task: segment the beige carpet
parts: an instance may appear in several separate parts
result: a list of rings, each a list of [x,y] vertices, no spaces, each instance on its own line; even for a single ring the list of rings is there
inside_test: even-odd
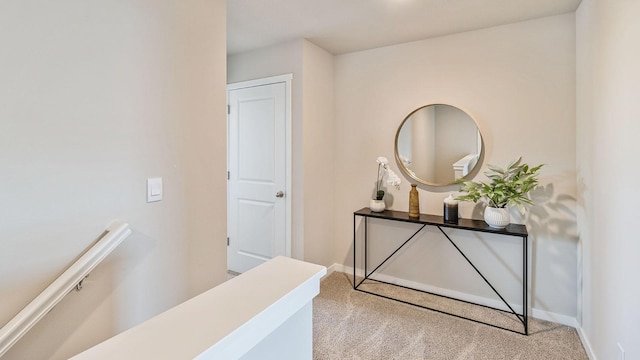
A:
[[[336,271],[321,282],[321,291],[314,301],[314,360],[371,359],[400,359],[404,360],[423,359],[456,360],[523,360],[527,359],[562,360],[589,360],[574,328],[530,318],[529,324],[530,335],[526,336],[389,300],[365,293],[353,290],[351,276]],[[475,312],[474,306],[455,304],[459,311]],[[488,322],[506,317],[499,312],[496,318],[487,317]],[[480,320],[485,315],[479,312]],[[429,298],[423,301],[437,301]]]

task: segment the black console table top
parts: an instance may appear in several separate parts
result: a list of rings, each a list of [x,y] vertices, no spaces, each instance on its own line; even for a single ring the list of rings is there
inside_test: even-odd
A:
[[[482,220],[478,220],[462,218],[459,219],[457,224],[451,223],[445,223],[443,216],[424,214],[420,214],[420,218],[410,218],[408,212],[393,210],[385,210],[381,212],[373,212],[367,206],[354,212],[354,215],[375,218],[431,225],[450,228],[453,228],[506,235],[519,236],[517,237],[529,236],[525,225],[515,224],[509,224],[505,229],[500,229],[491,227]]]

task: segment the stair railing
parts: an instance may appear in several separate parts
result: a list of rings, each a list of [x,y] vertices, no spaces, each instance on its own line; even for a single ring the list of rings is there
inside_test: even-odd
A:
[[[0,358],[23,336],[67,295],[73,289],[80,289],[83,281],[95,267],[99,264],[127,237],[132,233],[128,224],[123,222],[113,222],[101,235],[94,245],[85,252],[57,278],[33,300],[5,325],[0,330]]]

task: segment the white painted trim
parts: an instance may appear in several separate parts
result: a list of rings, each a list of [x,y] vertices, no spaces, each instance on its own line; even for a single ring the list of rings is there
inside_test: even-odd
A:
[[[555,313],[539,309],[531,308],[531,314],[534,318],[561,324],[564,325],[573,327],[578,329],[579,325],[576,318],[569,316]]]
[[[292,106],[292,87],[293,73],[270,77],[227,84],[227,107],[229,104],[229,92],[233,90],[273,84],[280,83],[285,83],[285,100],[286,104],[285,109],[285,154],[286,169],[285,190],[285,203],[286,201],[285,218],[286,223],[285,230],[285,254],[288,258],[292,256],[292,195]],[[229,114],[227,114],[227,170],[229,167]]]
[[[583,346],[590,360],[597,360],[592,347],[583,329],[580,325],[575,317],[555,313],[539,309],[531,308],[531,317],[572,327],[576,329]],[[387,276],[377,278],[379,279],[393,283],[412,287],[448,296],[455,297],[462,300],[480,303],[486,305],[499,308],[504,308],[504,304],[494,300],[454,291],[417,283],[395,278]],[[329,267],[327,276],[334,272],[342,272],[352,276],[353,274],[353,267],[335,263]],[[523,307],[514,304],[510,304],[515,310],[520,312]],[[357,275],[362,276],[362,270],[358,269]]]
[[[258,86],[261,86],[271,84],[287,82],[291,82],[293,78],[293,73],[287,74],[258,79],[239,82],[233,83],[227,85],[227,91]]]
[[[22,310],[4,326],[0,330],[0,358],[24,335],[66,296],[71,291],[127,237],[131,234],[128,223],[115,222],[106,229],[97,242],[46,288]]]
[[[597,360],[597,357],[596,357],[592,347],[582,327],[580,326],[576,326],[577,331],[584,348],[586,353],[590,360]]]
[[[92,360],[111,359],[240,359],[256,345],[269,340],[269,335],[276,331],[304,308],[312,306],[312,300],[320,292],[319,280],[326,272],[325,267],[285,257],[278,256],[246,272],[168,310],[75,356],[73,360],[88,359]],[[280,359],[289,359],[286,355],[290,349],[282,348]],[[303,323],[292,326],[307,326]]]
[[[452,297],[458,299],[492,307],[505,310],[509,310],[501,301],[442,288],[406,280],[386,275],[377,275],[376,279],[394,284],[402,285],[421,290]],[[558,314],[543,310],[532,308],[530,313],[533,318],[549,321],[572,327],[579,329],[579,325],[576,318],[565,315]],[[353,272],[353,267],[349,267],[341,264],[333,264],[330,268],[334,271],[343,272],[352,276]],[[522,312],[522,304],[509,304],[517,312]],[[358,269],[357,275],[362,276],[362,270]]]
[[[339,272],[343,272],[345,271],[341,271],[343,267],[343,265],[340,265],[336,263],[333,264],[327,268],[327,272],[323,277],[322,279],[326,278],[334,272],[338,271]]]
[[[382,274],[375,274],[369,278],[390,283],[442,295],[491,307],[507,311],[510,310],[499,300],[491,299],[475,295],[469,294],[425,284],[420,283]],[[517,312],[522,312],[522,304],[508,304]],[[349,270],[348,274],[353,274],[353,268],[349,267],[344,267]],[[358,275],[362,275],[362,271],[358,271]]]
[[[288,74],[277,77],[284,79],[286,92],[286,125],[286,142],[285,146],[286,158],[286,185],[285,189],[286,193],[285,199],[286,203],[286,221],[287,223],[285,232],[286,236],[286,257],[292,257],[292,229],[293,225],[292,218],[292,178],[292,166],[293,162],[292,149],[292,144],[293,140],[292,133],[292,84],[293,74]]]

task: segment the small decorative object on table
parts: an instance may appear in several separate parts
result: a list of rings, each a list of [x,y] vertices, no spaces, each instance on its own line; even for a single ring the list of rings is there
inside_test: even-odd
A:
[[[412,218],[419,218],[420,216],[419,201],[419,194],[417,190],[417,185],[415,184],[411,184],[411,189],[409,195],[409,217]]]
[[[458,224],[458,201],[450,194],[444,201],[443,206],[443,217],[445,223],[449,223]]]
[[[378,157],[376,161],[377,161],[378,165],[377,169],[376,190],[375,196],[370,202],[369,206],[372,212],[380,212],[385,211],[386,205],[383,199],[385,193],[382,187],[382,182],[386,173],[387,175],[387,184],[393,186],[398,190],[401,182],[400,178],[391,170],[388,164],[388,161],[386,157]]]
[[[376,212],[381,212],[385,210],[386,206],[384,200],[380,199],[381,200],[375,199],[371,199],[370,202],[369,207],[371,211]]]
[[[525,209],[524,205],[534,205],[533,201],[528,197],[528,193],[537,187],[538,182],[537,173],[544,164],[532,168],[522,162],[520,157],[504,169],[488,164],[489,171],[485,171],[485,175],[490,179],[489,183],[481,182],[463,181],[461,191],[468,193],[455,198],[457,200],[478,202],[481,198],[487,204],[484,215],[485,222],[490,226],[496,228],[505,228],[510,222],[510,217],[507,205],[518,207],[520,213],[524,214]]]

